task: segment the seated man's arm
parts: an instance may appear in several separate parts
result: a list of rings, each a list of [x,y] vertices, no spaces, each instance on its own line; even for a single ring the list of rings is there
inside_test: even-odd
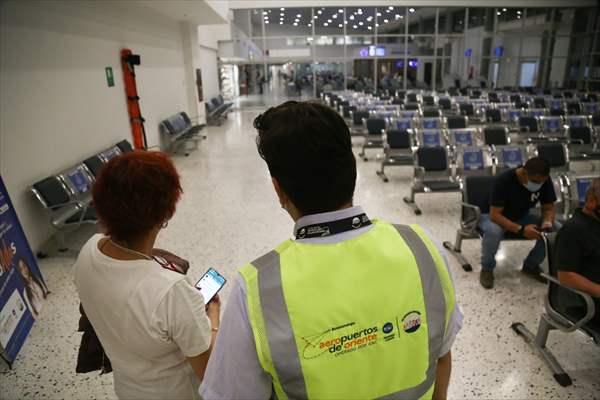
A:
[[[512,221],[504,216],[502,212],[504,208],[491,205],[490,208],[490,219],[505,230],[514,233],[518,233],[519,229],[520,229],[520,225]]]
[[[600,298],[600,284],[595,283],[592,281],[576,272],[564,271],[558,271],[558,277],[559,281],[568,287],[582,291],[589,294],[594,297]]]
[[[551,228],[555,219],[555,209],[554,204],[555,203],[551,202],[549,203],[541,204],[542,218],[542,228]]]

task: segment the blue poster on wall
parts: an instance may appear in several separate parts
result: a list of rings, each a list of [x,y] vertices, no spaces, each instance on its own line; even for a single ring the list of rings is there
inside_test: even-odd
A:
[[[3,358],[12,365],[44,303],[49,292],[47,288],[14,209],[1,176],[0,177],[0,350]]]

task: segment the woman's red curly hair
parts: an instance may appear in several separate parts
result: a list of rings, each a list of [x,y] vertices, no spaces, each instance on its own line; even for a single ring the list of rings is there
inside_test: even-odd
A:
[[[161,152],[134,151],[120,155],[112,159],[102,168],[92,189],[93,201],[99,220],[105,229],[105,233],[114,239],[125,242],[142,237],[152,229],[170,219],[175,212],[176,204],[182,193],[179,174],[171,160],[167,155]]]

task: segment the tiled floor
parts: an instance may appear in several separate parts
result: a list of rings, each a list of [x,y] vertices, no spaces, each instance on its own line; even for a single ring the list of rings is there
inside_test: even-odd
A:
[[[459,301],[465,316],[464,326],[453,349],[453,368],[449,397],[453,399],[533,399],[560,398],[585,399],[600,398],[600,351],[581,334],[550,333],[549,346],[574,380],[573,386],[565,388],[558,385],[545,365],[510,327],[512,322],[521,321],[535,331],[542,309],[545,286],[522,276],[519,271],[521,261],[528,249],[526,244],[513,242],[503,246],[497,271],[496,289],[486,292],[478,283],[478,241],[466,241],[462,252],[473,261],[475,272],[465,273],[454,260],[450,259]],[[278,205],[265,165],[256,153],[252,121],[261,108],[248,109],[232,113],[221,127],[209,128],[207,140],[188,157],[176,157],[176,163],[183,178],[184,196],[172,221],[159,238],[158,245],[178,253],[192,262],[191,277],[196,279],[209,267],[215,267],[231,280],[237,267],[271,249],[291,234],[293,222]],[[12,370],[0,373],[0,399],[78,398],[115,398],[111,375],[100,376],[95,373],[76,376],[74,369],[80,336],[77,332],[78,302],[70,268],[76,255],[75,251],[41,260],[40,265],[52,292],[42,316],[36,323]],[[401,200],[408,193],[412,172],[410,168],[389,169],[390,183],[384,183],[374,174],[379,165],[374,161],[375,151],[370,162],[358,161],[359,177],[355,199],[371,216],[401,223],[420,223],[442,240],[453,240],[459,217],[459,194],[418,195],[417,200],[423,211],[423,216],[416,216]],[[91,234],[88,230],[74,238],[79,245]],[[226,286],[221,298],[227,302],[228,290]]]

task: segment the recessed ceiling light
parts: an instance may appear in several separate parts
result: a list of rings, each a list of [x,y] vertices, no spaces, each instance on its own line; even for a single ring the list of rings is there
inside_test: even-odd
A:
[[[344,10],[343,9],[339,9],[338,12],[339,14],[340,12],[340,14],[344,12]]]
[[[502,13],[499,11],[497,11],[497,15],[500,16]]]
[[[343,24],[340,24],[338,25],[340,29],[341,28],[343,27]]]
[[[372,30],[372,27],[370,26],[367,27],[368,30]]]
[[[360,7],[357,11],[358,14],[362,14],[362,10]]]
[[[263,15],[267,15],[269,13],[267,11],[263,11]]]
[[[284,14],[283,12],[279,14],[281,15],[279,16],[282,16],[283,18]]]
[[[278,23],[281,25],[283,25],[283,22],[281,21]]]
[[[392,10],[395,8],[393,6],[389,6],[388,9],[388,10]]]
[[[269,21],[267,20],[266,19],[265,24],[269,24]]]
[[[335,13],[332,17],[333,19],[337,19],[338,15],[336,14]]]
[[[314,18],[315,20],[318,19],[318,16],[315,15]]]
[[[507,8],[503,8],[502,11],[505,12],[507,11]]]
[[[405,17],[402,15],[400,15],[400,19],[403,19]]]
[[[285,11],[285,8],[281,7],[283,8],[280,8],[281,11]]]
[[[326,22],[322,25],[326,27],[328,26],[328,23]]]
[[[344,25],[345,23],[347,26],[348,22],[349,21],[344,21]]]
[[[358,24],[361,26],[364,25],[364,24],[361,20]]]
[[[321,15],[323,13],[321,12],[323,11],[319,10],[318,9],[317,14]]]
[[[415,9],[413,8],[409,8],[409,12],[412,13],[416,12],[415,11]]]
[[[355,19],[354,15],[352,15],[348,18],[351,20],[354,20]]]
[[[395,16],[395,19],[399,19],[400,17],[399,13],[398,15],[397,13]]]
[[[297,17],[300,18],[301,18],[301,14],[297,14]]]
[[[330,23],[333,21],[330,19],[326,21],[329,23]]]
[[[353,29],[357,29],[357,25],[353,25]]]
[[[519,10],[517,12],[517,14],[521,15],[519,14],[523,13]]]
[[[376,26],[377,27],[381,26],[377,23]]]
[[[296,22],[293,23],[294,26],[298,26],[298,23]]]
[[[382,15],[379,11],[377,14],[378,17],[382,16]]]
[[[367,21],[370,22],[373,18],[374,17],[371,16],[367,17]]]
[[[312,27],[312,24],[310,23],[306,26],[311,27]]]
[[[384,19],[384,23],[388,23],[390,21],[388,19]]]

